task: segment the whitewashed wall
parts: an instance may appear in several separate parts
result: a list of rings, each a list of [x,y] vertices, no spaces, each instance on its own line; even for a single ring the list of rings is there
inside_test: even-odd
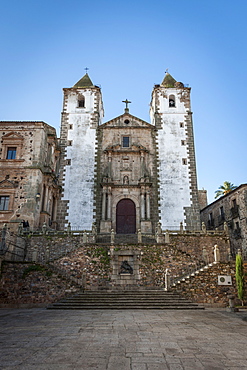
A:
[[[189,170],[189,160],[187,150],[187,145],[186,124],[185,119],[187,111],[184,102],[180,101],[181,89],[160,88],[152,102],[151,113],[151,122],[154,123],[155,102],[159,108],[162,127],[158,132],[158,137],[157,141],[158,147],[158,164],[160,199],[160,217],[162,229],[171,228],[179,228],[180,222],[185,225],[185,218],[184,207],[190,207],[192,203],[191,200],[190,181]],[[176,98],[176,108],[169,108],[169,95],[174,95]],[[188,163],[183,165],[183,159]],[[183,123],[184,128],[179,125]],[[185,145],[181,145],[183,140]]]
[[[85,108],[77,108],[77,95],[73,90],[68,98],[67,108],[69,129],[68,132],[68,142],[72,144],[67,146],[65,159],[70,160],[72,164],[65,166],[65,173],[63,185],[64,191],[62,200],[69,200],[68,209],[68,215],[65,220],[71,223],[72,228],[76,228],[82,230],[87,229],[91,229],[93,221],[94,181],[95,157],[95,147],[96,131],[92,122],[93,114],[95,109],[97,96],[96,97],[95,92],[89,89],[77,91],[85,96]]]

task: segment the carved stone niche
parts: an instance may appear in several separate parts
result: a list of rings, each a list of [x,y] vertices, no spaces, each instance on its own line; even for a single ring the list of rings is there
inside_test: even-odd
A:
[[[114,251],[112,253],[112,257],[111,261],[112,265],[112,280],[115,285],[120,285],[122,288],[130,286],[136,285],[140,279],[139,267],[140,259],[140,251],[135,251],[131,249],[126,250]]]

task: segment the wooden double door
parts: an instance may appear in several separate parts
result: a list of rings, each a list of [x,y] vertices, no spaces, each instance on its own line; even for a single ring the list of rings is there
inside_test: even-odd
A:
[[[119,234],[132,234],[136,233],[136,210],[135,203],[130,199],[123,199],[118,202],[116,209],[116,233]]]

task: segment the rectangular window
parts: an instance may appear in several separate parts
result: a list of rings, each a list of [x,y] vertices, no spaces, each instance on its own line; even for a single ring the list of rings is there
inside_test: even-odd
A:
[[[7,150],[7,159],[16,159],[16,147],[8,147]]]
[[[125,147],[129,147],[129,137],[125,136],[122,138],[122,146]]]
[[[8,210],[9,206],[9,196],[0,196],[0,211]]]
[[[224,214],[224,209],[222,205],[220,208],[220,215],[223,216]]]

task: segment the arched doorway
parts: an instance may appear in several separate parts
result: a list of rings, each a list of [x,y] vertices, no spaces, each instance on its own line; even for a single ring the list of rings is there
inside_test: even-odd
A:
[[[116,209],[116,233],[119,234],[134,234],[136,231],[136,211],[135,204],[132,200],[128,199],[123,199],[118,202]]]

